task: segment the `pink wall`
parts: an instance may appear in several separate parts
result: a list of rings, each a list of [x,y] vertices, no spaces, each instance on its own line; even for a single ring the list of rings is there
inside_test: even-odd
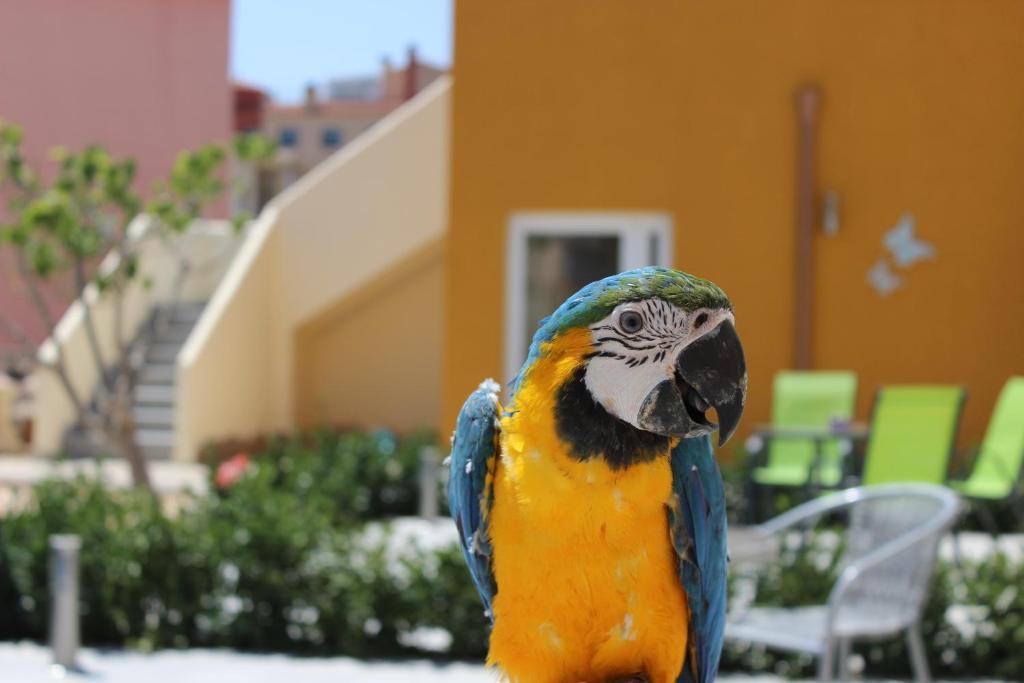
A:
[[[73,150],[92,143],[103,145],[116,155],[131,155],[138,161],[138,189],[145,190],[167,173],[178,151],[214,140],[227,141],[231,130],[231,94],[228,72],[230,0],[0,0],[0,118],[24,128],[26,153],[35,168],[52,167],[47,151],[58,144]],[[22,308],[24,293],[13,283],[9,259],[5,253],[0,256],[0,306],[6,311]],[[38,334],[29,317],[26,323]],[[0,355],[5,344],[0,334]]]
[[[179,150],[211,140],[226,140],[230,133],[231,97],[228,73],[230,0],[33,0],[29,2],[6,0],[0,3],[0,118],[19,124],[26,132],[26,148],[34,162],[45,160],[47,149],[58,144],[74,149],[94,142],[108,147],[114,154],[131,155],[139,160],[139,177],[143,188],[165,172]]]

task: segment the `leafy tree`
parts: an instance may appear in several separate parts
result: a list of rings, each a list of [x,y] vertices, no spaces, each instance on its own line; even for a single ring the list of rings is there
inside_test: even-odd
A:
[[[12,246],[16,270],[53,345],[53,358],[40,361],[28,335],[15,320],[0,313],[0,329],[21,343],[26,356],[54,371],[74,408],[78,426],[90,435],[98,435],[109,448],[128,460],[136,485],[150,487],[145,460],[137,444],[132,405],[139,362],[124,325],[125,295],[131,285],[146,284],[141,248],[146,239],[161,239],[177,258],[178,271],[173,294],[177,296],[192,264],[176,247],[175,238],[185,233],[212,203],[224,195],[223,169],[229,153],[225,146],[213,143],[179,155],[165,182],[158,183],[147,205],[133,187],[136,167],[132,158],[116,159],[101,147],[91,146],[75,153],[55,149],[58,170],[49,183],[27,165],[21,150],[22,134],[18,127],[0,122],[0,197],[7,201],[7,216],[0,215],[0,241]],[[83,396],[71,380],[62,342],[54,332],[58,320],[44,294],[44,283],[69,278],[83,314],[83,326],[100,381],[96,396]],[[87,294],[91,283],[112,302],[114,353],[104,353],[99,341],[92,297]],[[247,135],[236,140],[232,149],[241,163],[255,163],[272,155],[274,146],[259,136]],[[155,220],[144,236],[130,230],[133,220],[144,208]],[[237,216],[234,223],[239,229],[247,217]]]

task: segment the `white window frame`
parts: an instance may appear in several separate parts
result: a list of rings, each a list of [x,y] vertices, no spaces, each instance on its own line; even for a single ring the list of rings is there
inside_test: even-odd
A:
[[[506,380],[511,381],[525,360],[528,349],[526,344],[527,244],[530,236],[614,236],[619,238],[619,271],[650,265],[671,266],[673,250],[673,233],[671,216],[662,212],[517,212],[510,216],[508,224],[506,256],[504,367]],[[658,237],[656,263],[649,263],[650,239]]]

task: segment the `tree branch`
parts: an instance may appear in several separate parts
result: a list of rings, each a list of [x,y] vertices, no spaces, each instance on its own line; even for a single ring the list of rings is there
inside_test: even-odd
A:
[[[34,279],[29,267],[25,260],[24,254],[19,250],[15,249],[15,260],[20,277],[28,290],[32,301],[38,315],[43,323],[52,334],[55,329],[55,320],[49,307],[38,286],[38,282]]]
[[[110,392],[112,388],[100,347],[92,314],[91,306],[87,300],[86,293],[88,282],[86,276],[84,259],[80,256],[74,254],[74,272],[79,301],[82,307],[83,315],[83,321],[88,341],[99,375],[101,385]]]

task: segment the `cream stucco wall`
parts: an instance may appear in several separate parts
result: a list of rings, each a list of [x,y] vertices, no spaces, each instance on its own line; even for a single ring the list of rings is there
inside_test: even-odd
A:
[[[330,425],[359,428],[386,427],[400,432],[438,424],[440,417],[438,394],[442,379],[444,244],[440,238],[374,280],[373,284],[357,290],[299,329],[296,338],[296,418],[300,427]],[[402,401],[400,410],[395,408],[397,396],[415,398]]]
[[[194,459],[203,444],[214,438],[251,435],[288,428],[294,424],[296,412],[296,336],[298,329],[335,304],[442,237],[447,224],[449,78],[438,80],[358,139],[349,144],[271,202],[261,215],[178,358],[177,438],[175,459]]]

